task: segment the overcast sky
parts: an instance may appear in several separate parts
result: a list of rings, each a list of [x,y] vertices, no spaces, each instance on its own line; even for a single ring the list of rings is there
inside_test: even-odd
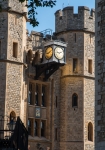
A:
[[[74,13],[77,13],[78,11],[78,6],[86,6],[90,8],[91,10],[91,8],[95,8],[95,0],[57,0],[56,6],[55,6],[52,8],[47,8],[49,7],[43,8],[37,8],[38,15],[36,16],[38,21],[40,22],[38,23],[40,23],[38,27],[34,27],[34,29],[31,25],[30,26],[28,22],[27,24],[27,28],[30,32],[31,30],[40,32],[46,29],[50,29],[49,28],[53,30],[54,33],[55,29],[55,17],[54,13],[58,10],[68,6],[74,6]]]

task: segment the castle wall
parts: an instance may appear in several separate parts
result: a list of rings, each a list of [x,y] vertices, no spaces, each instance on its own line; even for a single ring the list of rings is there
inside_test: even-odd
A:
[[[21,65],[13,64],[7,64],[7,70],[6,79],[7,77],[6,82],[6,88],[7,86],[6,93],[6,114],[8,114],[9,115],[12,110],[16,113],[16,115],[21,117],[20,114],[20,110],[21,96],[22,94],[21,89],[21,85],[22,71],[22,67]]]
[[[63,10],[59,10],[55,12],[55,32],[58,32],[56,33],[63,31],[72,30],[76,30],[74,29],[79,30],[77,29],[81,30],[85,30],[83,29],[90,31],[94,31],[93,19],[94,21],[95,19],[95,12],[92,8],[91,13],[88,7],[81,6],[83,7],[78,7],[78,14],[74,14],[74,10],[73,10],[74,8],[69,6],[67,8],[66,6]]]
[[[95,83],[94,79],[84,79],[84,149],[87,150],[94,150],[94,137],[93,139],[93,143],[92,141],[88,141],[88,124],[90,121],[93,125],[93,138],[95,135],[95,117],[94,119],[95,113],[95,109],[94,111],[95,105],[95,89],[94,91],[95,87]]]
[[[61,85],[60,83],[61,91],[60,109],[60,150],[66,149],[68,150],[75,149],[75,148],[79,150],[79,149],[83,150],[83,79],[78,77],[77,78],[73,77],[61,77]],[[73,108],[72,105],[72,96],[75,92],[78,96],[78,106],[77,108]],[[74,145],[72,144],[75,143]]]
[[[71,32],[64,33],[57,36],[58,38],[62,38],[60,37],[64,38],[67,43],[66,56],[66,60],[67,64],[63,67],[62,68],[62,76],[67,75],[77,75],[75,74],[82,75],[83,73],[84,57],[83,50],[84,52],[84,33],[80,32],[77,32],[73,31],[75,32],[69,31]],[[78,69],[77,73],[74,73],[73,70],[73,58],[77,58],[78,60]],[[76,32],[77,40],[75,43],[74,39],[74,35]]]
[[[5,73],[1,79],[4,77],[5,77],[5,82],[3,79],[1,83],[0,82],[1,85],[5,85],[5,97],[4,95],[5,100],[3,100],[5,103],[5,110],[4,114],[8,115],[9,116],[11,111],[14,111],[16,114],[16,116],[20,116],[23,121],[24,121],[24,108],[22,109],[20,107],[24,106],[24,99],[22,102],[22,95],[23,77],[23,57],[24,51],[26,44],[26,20],[22,13],[25,11],[23,6],[25,5],[18,2],[20,1],[16,0],[12,1],[12,0],[7,1],[7,0],[2,2],[3,7],[2,5],[3,10],[5,9],[3,8],[11,7],[10,10],[6,10],[1,13],[0,12],[0,17],[3,21],[4,22],[0,23],[0,33],[1,49],[0,56],[1,60],[0,61],[5,63],[2,64],[5,64],[3,68]],[[17,43],[18,44],[17,53],[17,58],[13,56],[13,42]]]
[[[95,34],[93,33],[94,34],[90,33],[84,33],[84,75],[88,76],[95,77]],[[88,71],[88,61],[89,59],[92,60],[92,72],[91,75]],[[90,38],[91,35],[91,40]]]
[[[53,87],[52,85],[53,94],[52,96],[53,100],[51,105],[53,106],[52,109],[52,117],[53,115],[52,120],[52,150],[56,150],[60,149],[60,143],[57,141],[60,141],[60,116],[59,118],[60,114],[60,111],[61,97],[60,85],[61,86],[60,80],[61,74],[61,70],[59,69],[55,74],[54,72],[53,79]],[[55,140],[55,133],[56,135],[55,130],[57,127],[57,140]]]
[[[5,102],[6,88],[6,66],[5,62],[0,62],[0,115],[4,115],[5,107]]]
[[[67,43],[66,56],[67,64],[63,67],[61,69],[62,75],[61,73],[60,94],[61,92],[60,105],[60,140],[59,145],[60,143],[60,150],[66,149],[68,150],[68,149],[72,150],[73,149],[94,150],[94,139],[93,141],[89,141],[88,136],[88,123],[92,121],[93,129],[94,131],[94,107],[95,103],[94,98],[94,78],[95,72],[94,68],[95,64],[95,48],[94,44],[95,40],[94,30],[95,32],[94,26],[95,18],[93,8],[90,13],[89,8],[85,7],[78,7],[78,14],[74,14],[73,9],[73,7],[67,7],[62,10],[56,12],[55,15],[55,31],[58,39],[63,38]],[[72,96],[75,92],[78,96],[78,107],[76,108],[72,107]],[[73,71],[73,59],[77,59],[77,66],[76,71]],[[92,70],[91,74],[88,69],[89,69],[89,60],[92,60],[92,65],[91,63]],[[94,138],[94,133],[93,135],[93,140]]]
[[[96,37],[95,42],[96,40],[95,47],[96,45],[95,65],[95,72],[96,76],[95,81],[95,114],[95,132],[96,130],[95,137],[95,144],[96,150],[101,150],[105,149],[105,68],[104,70],[105,64],[105,31],[105,24],[104,20],[105,16],[104,11],[105,13],[104,1],[100,0],[96,0],[95,2],[96,12],[96,25],[95,23],[96,31]]]
[[[23,16],[21,15],[10,13],[8,15],[8,52],[7,59],[13,60],[15,61],[22,62],[23,60]],[[17,42],[18,44],[18,51],[17,58],[13,57],[13,42]],[[16,17],[17,22],[15,25],[15,18]]]

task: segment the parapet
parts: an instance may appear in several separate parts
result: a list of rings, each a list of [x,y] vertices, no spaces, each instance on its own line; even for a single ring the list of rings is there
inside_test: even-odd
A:
[[[79,29],[83,30],[84,28],[89,30],[90,32],[94,32],[95,30],[95,10],[93,9],[90,10],[88,7],[84,6],[79,6],[78,8],[78,12],[76,15],[74,12],[74,8],[73,6],[70,6],[63,8],[63,10],[57,10],[55,13],[55,30],[56,34],[58,32],[64,31],[68,29],[75,30]]]

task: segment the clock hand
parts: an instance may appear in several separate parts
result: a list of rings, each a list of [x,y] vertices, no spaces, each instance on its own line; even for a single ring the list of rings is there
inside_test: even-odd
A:
[[[51,51],[50,49],[50,51],[45,54],[49,54]]]

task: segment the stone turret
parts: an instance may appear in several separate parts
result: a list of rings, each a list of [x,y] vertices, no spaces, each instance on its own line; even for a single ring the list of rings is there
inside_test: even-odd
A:
[[[95,12],[93,8],[90,12],[89,7],[79,6],[78,9],[78,14],[74,14],[74,7],[66,7],[62,10],[56,11],[55,16],[55,33],[58,38],[63,38],[67,43],[66,56],[67,64],[58,71],[55,75],[55,95],[54,99],[56,104],[56,96],[58,97],[57,101],[59,105],[58,106],[57,111],[55,107],[54,113],[54,117],[56,118],[54,123],[56,124],[55,128],[58,128],[58,141],[60,142],[55,144],[55,149],[64,150],[94,150],[94,122],[95,124],[94,117],[94,109],[95,101],[94,94],[95,90],[94,86],[95,74],[95,47]],[[91,133],[89,129],[91,125]],[[59,78],[61,72],[61,78]],[[55,121],[59,119],[59,122]],[[75,100],[76,104],[73,103]]]
[[[69,29],[72,30],[76,29],[77,31],[78,29],[85,30],[83,29],[94,32],[94,28],[93,23],[95,20],[95,10],[93,9],[91,9],[91,12],[88,7],[83,6],[79,6],[78,9],[78,13],[76,14],[74,14],[74,7],[68,6],[70,7],[66,7],[62,10],[59,10],[55,12],[55,32],[59,32],[69,30]]]
[[[0,0],[2,7],[2,12],[0,12],[0,21],[3,20],[2,24],[0,24],[0,70],[2,69],[0,76],[0,92],[2,96],[0,100],[1,100],[1,104],[3,105],[2,109],[2,113],[1,111],[0,114],[7,115],[9,116],[12,111],[13,111],[16,116],[14,117],[20,116],[23,121],[27,121],[24,119],[25,113],[26,115],[25,110],[24,96],[22,96],[23,91],[25,87],[23,79],[23,75],[24,69],[23,59],[24,51],[26,47],[26,11],[25,4],[19,3],[19,1],[17,0],[6,0],[4,1]]]

